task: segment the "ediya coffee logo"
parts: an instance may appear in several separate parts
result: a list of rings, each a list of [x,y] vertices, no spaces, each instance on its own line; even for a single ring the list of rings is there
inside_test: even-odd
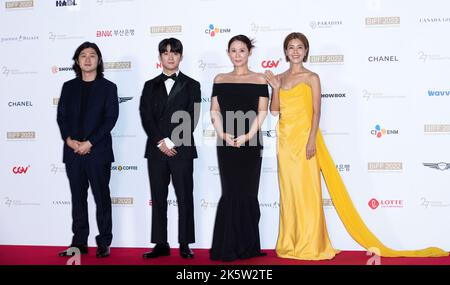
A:
[[[431,97],[449,97],[450,95],[450,90],[428,90],[428,96]]]
[[[129,101],[133,99],[133,97],[119,97],[119,104],[122,103]]]
[[[32,0],[28,0],[30,1],[6,1],[5,4],[5,8],[8,9],[15,9],[26,8],[30,8],[34,7],[34,1]]]
[[[19,42],[32,41],[39,40],[39,36],[35,35],[18,35],[20,36],[16,36],[2,37],[0,39],[0,43],[15,42]]]
[[[113,37],[130,37],[135,35],[135,30],[133,29],[117,29],[113,30],[97,30],[96,32],[96,36],[97,38],[102,37],[110,38]]]
[[[423,165],[432,169],[441,170],[441,171],[448,170],[450,169],[450,163],[444,162],[441,162],[437,163],[423,163]]]
[[[400,17],[366,17],[365,20],[365,26],[368,27],[375,27],[394,26],[399,26],[400,24]]]
[[[33,107],[32,101],[9,101],[8,103],[8,107]]]
[[[57,74],[59,72],[71,72],[73,71],[73,67],[69,66],[65,67],[52,66],[51,68],[51,72],[54,74]]]
[[[263,60],[261,63],[261,67],[267,69],[273,68],[277,68],[279,64],[281,61],[281,59],[276,59],[278,60]]]
[[[168,26],[154,26],[150,27],[150,33],[153,34],[164,34],[177,33],[181,33],[182,31],[182,25],[172,25]]]
[[[230,33],[231,31],[231,29],[229,28],[218,28],[220,27],[213,25],[215,24],[210,24],[205,30],[205,34],[209,34],[212,37],[214,37],[219,34],[226,33]]]
[[[130,166],[126,165],[120,165],[116,166],[111,166],[111,170],[114,171],[137,171],[138,169],[138,167],[134,165]]]
[[[331,28],[343,25],[341,20],[317,20],[319,21],[312,20],[314,21],[310,21],[309,25],[312,29],[321,28]]]
[[[378,55],[376,56],[369,56],[368,59],[369,62],[399,62],[399,59],[394,55],[384,55],[382,56]]]
[[[14,166],[12,169],[12,173],[15,174],[26,174],[30,167],[30,165],[26,166]]]
[[[380,138],[386,135],[398,135],[399,133],[400,132],[396,129],[386,129],[381,127],[381,125],[377,124],[376,124],[374,129],[371,130],[371,134],[377,136],[375,137]]]
[[[368,205],[371,209],[375,210],[376,209],[380,206],[383,208],[403,208],[405,204],[404,201],[405,200],[379,200],[375,198],[371,198],[373,199],[369,200]]]
[[[76,3],[79,1],[73,0],[57,0],[56,3],[56,7],[62,7],[71,6],[75,6],[79,5]]]
[[[36,137],[36,132],[32,131],[25,131],[21,132],[7,132],[7,140],[20,140],[35,139]]]

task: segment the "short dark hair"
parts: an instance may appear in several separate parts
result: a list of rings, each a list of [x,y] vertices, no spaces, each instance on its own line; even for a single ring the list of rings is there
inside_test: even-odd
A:
[[[300,40],[303,44],[306,50],[305,57],[304,55],[303,62],[306,62],[308,57],[309,51],[309,43],[307,38],[304,34],[297,32],[293,32],[286,36],[283,46],[284,48],[284,52],[286,52],[288,45],[291,40],[296,39]],[[289,62],[289,59],[286,55],[286,61]]]
[[[91,48],[94,49],[98,57],[97,73],[97,77],[103,77],[104,66],[103,63],[102,56],[101,52],[99,48],[95,43],[86,41],[87,42],[82,43],[76,50],[74,54],[72,59],[74,60],[73,69],[74,70],[77,77],[81,78],[81,69],[78,63],[77,62],[80,54],[83,50],[87,48]]]
[[[250,40],[247,36],[241,34],[239,35],[234,36],[229,40],[228,45],[228,51],[230,48],[231,44],[235,41],[240,41],[244,43],[247,47],[249,51],[253,48],[255,47],[254,44],[254,40]]]
[[[159,53],[160,55],[165,52],[167,51],[167,46],[170,46],[171,50],[171,52],[179,53],[181,56],[183,53],[183,46],[180,40],[179,40],[175,38],[168,38],[161,40],[158,47]]]

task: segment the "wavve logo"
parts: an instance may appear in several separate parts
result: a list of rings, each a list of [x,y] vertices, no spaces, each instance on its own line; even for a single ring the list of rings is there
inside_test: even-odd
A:
[[[428,90],[428,96],[431,97],[441,97],[450,96],[450,90]]]

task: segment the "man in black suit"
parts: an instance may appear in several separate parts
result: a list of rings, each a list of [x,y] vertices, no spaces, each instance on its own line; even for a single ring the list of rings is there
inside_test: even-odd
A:
[[[109,184],[111,172],[111,164],[114,160],[111,132],[118,118],[118,98],[116,85],[103,77],[103,65],[101,52],[95,43],[85,42],[78,47],[73,57],[74,62],[73,67],[77,77],[64,83],[58,105],[57,116],[57,122],[64,142],[63,157],[70,186],[72,202],[72,226],[73,236],[70,248],[59,253],[60,256],[68,256],[73,254],[76,248],[82,254],[88,252],[88,239],[89,231],[87,197],[90,184],[96,205],[96,215],[99,233],[96,238],[97,246],[96,257],[106,257],[110,255],[110,246],[112,239],[112,233],[111,202]]]
[[[184,258],[192,258],[194,255],[188,244],[195,242],[193,198],[193,159],[197,158],[197,154],[193,134],[194,129],[197,124],[200,110],[201,95],[200,86],[198,82],[179,71],[179,65],[182,59],[183,47],[181,42],[176,38],[163,39],[159,44],[160,59],[163,69],[163,73],[145,83],[140,102],[140,113],[143,127],[148,135],[145,156],[148,160],[148,165],[152,202],[152,219],[151,242],[156,244],[152,251],[143,254],[144,259],[170,255],[170,247],[167,241],[167,206],[168,188],[171,176],[177,199],[179,216],[178,223],[178,240],[180,244],[180,256]]]

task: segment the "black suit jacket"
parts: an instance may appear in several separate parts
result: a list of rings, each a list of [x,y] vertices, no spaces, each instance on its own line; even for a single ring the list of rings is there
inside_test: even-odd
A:
[[[93,83],[90,96],[87,99],[87,106],[85,114],[84,124],[85,138],[77,138],[80,111],[82,79],[78,78],[73,79],[64,83],[58,105],[57,114],[57,122],[59,126],[62,138],[64,140],[63,159],[63,163],[70,163],[77,155],[73,151],[65,142],[69,135],[72,139],[85,140],[89,140],[93,146],[92,146],[90,154],[85,155],[86,159],[92,160],[99,163],[108,163],[114,161],[111,132],[118,118],[119,111],[118,104],[117,86],[112,82],[102,77],[98,77]]]
[[[145,157],[163,160],[172,159],[192,159],[197,158],[197,154],[193,134],[195,128],[198,122],[201,98],[200,83],[180,72],[169,94],[167,93],[164,81],[160,75],[146,82],[143,89],[139,107],[142,124],[145,131],[148,137],[146,146]],[[177,154],[173,157],[168,157],[157,148],[158,142],[166,136],[175,143]],[[178,116],[178,111],[184,112],[188,117],[171,123],[172,115]],[[190,127],[186,130],[179,133],[181,125],[189,123]],[[190,137],[190,140],[185,140]]]

